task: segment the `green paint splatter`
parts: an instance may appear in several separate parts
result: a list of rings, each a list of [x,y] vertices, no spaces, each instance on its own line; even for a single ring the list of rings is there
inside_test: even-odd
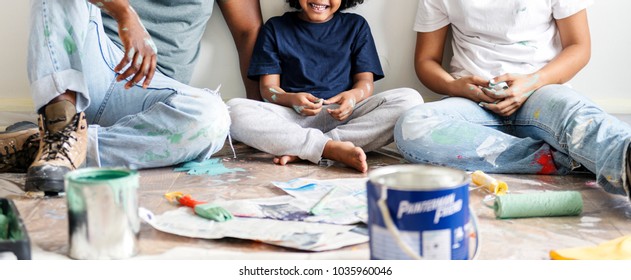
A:
[[[142,125],[137,125],[133,127],[134,129],[141,130],[147,129],[148,126],[144,124],[140,124]]]
[[[170,152],[167,150],[165,150],[163,154],[157,154],[151,151],[146,151],[144,155],[138,159],[140,160],[138,161],[144,162],[161,161],[170,157]]]
[[[74,31],[73,27],[67,20],[65,24],[68,34],[64,39],[64,43],[63,41],[65,51],[70,55],[74,54],[78,49],[75,41],[73,37],[74,33]]]
[[[453,145],[470,142],[470,139],[474,139],[479,133],[475,129],[463,126],[457,126],[451,125],[449,126],[441,127],[434,129],[431,133],[431,138],[435,143],[443,145]]]
[[[534,115],[535,119],[539,119],[541,113],[541,109],[537,109],[539,110],[535,111]]]
[[[45,25],[44,28],[44,33],[45,37],[50,37],[51,33],[50,32],[48,25]]]
[[[64,43],[63,41],[65,51],[70,55],[74,54],[77,50],[78,49],[75,42],[73,38],[69,35],[64,38]]]
[[[208,132],[209,127],[207,127],[200,130],[195,134],[187,139],[187,140],[191,141],[196,139],[200,137],[201,136],[206,136]]]
[[[173,134],[169,131],[167,130],[156,130],[158,131],[153,131],[148,133],[147,135],[150,136],[158,136],[171,135]]]
[[[177,133],[179,134],[173,134],[166,138],[173,144],[179,144],[181,141],[183,137],[183,134],[181,133]]]
[[[302,113],[304,109],[304,106],[298,106],[294,105],[292,106],[295,111],[299,114],[303,114]]]
[[[224,174],[229,173],[244,172],[245,170],[241,168],[233,168],[235,169],[226,168],[221,162],[221,158],[213,158],[200,162],[196,162],[192,161],[186,163],[180,167],[174,169],[174,172],[186,172],[190,175],[198,175],[207,174],[212,176]]]

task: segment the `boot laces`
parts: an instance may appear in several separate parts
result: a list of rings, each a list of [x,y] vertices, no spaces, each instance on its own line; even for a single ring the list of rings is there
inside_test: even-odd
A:
[[[19,150],[15,143],[11,143],[10,145],[6,145],[2,147],[5,153],[4,155],[0,154],[0,166],[8,166],[18,171],[22,171],[26,169],[32,162],[36,154],[39,147],[39,133],[34,133],[27,138]]]
[[[72,133],[76,131],[79,121],[79,115],[81,114],[76,114],[71,121],[65,128],[58,132],[52,134],[48,131],[46,131],[43,140],[45,146],[41,157],[42,160],[53,160],[58,158],[63,160],[63,158],[67,159],[74,168],[76,168],[74,163],[70,154],[70,149],[71,149],[69,141],[71,139],[77,142],[77,137]]]

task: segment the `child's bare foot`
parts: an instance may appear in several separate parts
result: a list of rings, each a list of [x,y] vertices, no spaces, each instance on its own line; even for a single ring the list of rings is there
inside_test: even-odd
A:
[[[367,162],[367,158],[364,152],[360,147],[356,147],[352,142],[347,142],[335,141],[331,140],[326,143],[323,153],[323,157],[343,163],[363,173],[367,172],[368,166]]]
[[[273,162],[276,164],[282,165],[286,165],[288,163],[296,162],[301,160],[298,156],[294,156],[284,155],[285,156],[280,156],[274,157]]]

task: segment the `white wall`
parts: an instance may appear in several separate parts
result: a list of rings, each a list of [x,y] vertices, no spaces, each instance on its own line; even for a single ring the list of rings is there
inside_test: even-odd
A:
[[[626,14],[631,8],[631,1],[619,0],[600,0],[588,10],[592,35],[593,49],[591,62],[572,82],[574,88],[586,95],[611,113],[631,113],[631,89],[628,85],[628,70],[631,65],[631,51],[628,47],[631,43],[631,18]],[[370,24],[375,38],[386,78],[376,83],[376,90],[383,90],[397,87],[411,87],[419,90],[427,101],[435,100],[439,97],[425,89],[417,80],[413,70],[412,62],[415,37],[412,27],[417,4],[417,0],[366,0],[364,4],[348,11],[358,13],[366,17]],[[29,0],[5,1],[0,12],[0,35],[2,39],[0,57],[0,127],[11,121],[9,111],[27,111],[31,109],[26,72],[26,48],[28,32]],[[231,38],[218,8],[215,8],[214,15],[203,39],[201,56],[195,71],[192,84],[199,87],[215,88],[222,83],[223,98],[245,97],[236,62],[237,55]],[[264,19],[281,14],[286,8],[284,0],[262,0]]]

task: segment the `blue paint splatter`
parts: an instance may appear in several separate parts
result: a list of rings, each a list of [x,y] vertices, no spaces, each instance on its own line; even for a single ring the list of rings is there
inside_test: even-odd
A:
[[[234,169],[227,168],[221,163],[219,158],[212,158],[202,162],[198,162],[192,161],[186,163],[180,167],[174,169],[175,172],[186,172],[190,175],[198,175],[207,174],[212,176],[224,174],[229,173],[244,172],[245,170],[241,168],[232,168]]]
[[[312,184],[309,184],[294,188],[283,188],[283,190],[296,191],[306,191],[315,189],[316,186],[318,186],[314,183],[310,183]]]

